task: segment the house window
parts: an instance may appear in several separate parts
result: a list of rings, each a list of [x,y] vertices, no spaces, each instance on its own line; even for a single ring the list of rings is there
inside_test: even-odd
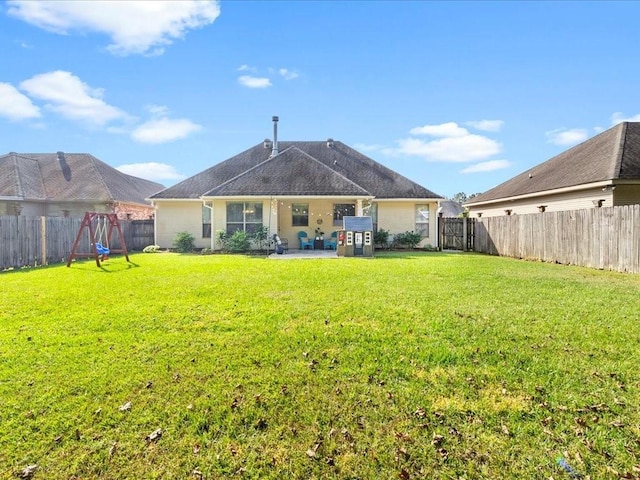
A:
[[[309,205],[307,204],[295,203],[297,204],[292,204],[292,226],[305,226],[305,227],[309,225]]]
[[[211,214],[211,209],[203,204],[202,209],[202,238],[211,238],[212,229]]]
[[[262,226],[263,216],[262,212],[263,208],[262,203],[244,202],[228,202],[226,207],[227,213],[227,233],[232,234],[236,231],[240,230],[252,235]]]
[[[415,232],[420,234],[423,237],[429,237],[429,218],[430,212],[428,204],[423,204],[421,205],[416,205],[415,212]]]
[[[333,226],[342,226],[343,222],[343,216],[355,216],[355,204],[333,204]]]

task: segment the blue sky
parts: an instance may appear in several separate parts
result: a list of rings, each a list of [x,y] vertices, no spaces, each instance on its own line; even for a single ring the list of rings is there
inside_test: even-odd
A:
[[[170,186],[273,136],[272,115],[279,115],[278,140],[339,140],[443,196],[482,192],[623,120],[640,121],[640,63],[636,49],[639,2],[555,2],[251,1],[184,2],[8,1],[0,4],[0,152],[46,153],[59,151],[89,153],[120,170]]]

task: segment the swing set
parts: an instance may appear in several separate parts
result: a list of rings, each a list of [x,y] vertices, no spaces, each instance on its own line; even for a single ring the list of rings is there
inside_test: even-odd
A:
[[[100,268],[100,262],[108,259],[110,254],[119,253],[123,253],[128,263],[129,261],[128,252],[120,224],[116,214],[110,213],[86,212],[84,216],[74,243],[67,264],[67,268],[76,257],[94,257],[96,264]],[[91,252],[77,252],[85,227],[88,231],[90,248]],[[111,238],[115,228],[119,236],[121,248],[117,249],[110,248]]]

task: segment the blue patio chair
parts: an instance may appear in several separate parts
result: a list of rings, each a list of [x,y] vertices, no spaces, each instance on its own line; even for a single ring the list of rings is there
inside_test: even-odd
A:
[[[314,245],[313,240],[309,239],[309,238],[306,232],[302,231],[301,231],[297,234],[299,239],[300,245],[300,249],[303,250],[307,248],[308,247],[313,250],[314,249]]]
[[[333,231],[331,234],[329,239],[325,239],[324,242],[324,249],[337,250],[337,231]]]

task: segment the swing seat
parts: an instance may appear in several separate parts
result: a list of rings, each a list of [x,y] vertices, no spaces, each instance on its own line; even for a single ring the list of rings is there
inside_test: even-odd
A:
[[[96,243],[95,246],[96,246],[96,250],[99,254],[104,256],[108,256],[110,252],[110,249],[106,247],[105,247],[100,243]]]

